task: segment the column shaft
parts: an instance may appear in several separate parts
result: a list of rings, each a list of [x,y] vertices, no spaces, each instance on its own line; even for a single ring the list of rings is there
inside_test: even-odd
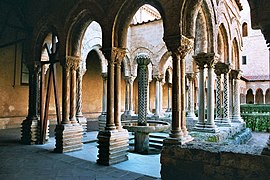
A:
[[[68,111],[69,107],[69,100],[70,84],[70,68],[65,64],[63,65],[62,76],[63,77],[62,84],[62,124],[70,124]]]
[[[217,74],[216,80],[217,78],[216,85],[216,117],[215,121],[217,122],[221,121],[222,117],[222,111],[221,96],[221,75],[219,74]]]
[[[102,104],[102,115],[106,115],[107,109],[106,110],[107,106],[107,73],[102,73],[103,85],[103,89]]]
[[[70,96],[70,121],[73,123],[77,123],[76,118],[76,70],[72,68],[71,69],[71,75]]]
[[[157,77],[156,80],[156,94],[155,107],[156,105],[155,110],[155,116],[160,116],[160,106],[159,108],[160,104],[160,100],[159,102],[160,95],[159,91],[160,91],[159,79]]]
[[[118,61],[115,65],[115,79],[114,96],[114,106],[115,110],[114,115],[114,122],[117,129],[121,129],[122,128],[121,123],[121,115],[120,117],[121,111],[121,63],[119,62]]]
[[[224,75],[224,90],[223,105],[223,118],[224,120],[229,122],[230,124],[229,111],[229,99],[230,95],[229,90],[228,84],[229,86],[229,75],[230,74],[226,73]]]
[[[129,102],[130,98],[129,100],[129,93],[130,95],[129,90],[130,92],[129,87],[129,77],[125,77],[126,88],[125,95],[125,114],[127,115],[130,109],[129,106],[130,103]]]

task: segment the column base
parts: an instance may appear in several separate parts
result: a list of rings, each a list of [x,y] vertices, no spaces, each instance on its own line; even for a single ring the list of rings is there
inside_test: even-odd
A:
[[[132,110],[127,110],[129,111],[125,111],[123,115],[129,116],[134,114],[134,111]]]
[[[77,124],[60,124],[62,125],[57,125],[55,131],[56,147],[54,150],[54,152],[62,153],[67,152],[75,151],[83,149],[82,148],[82,137],[83,129],[81,125]]]
[[[35,120],[27,119],[23,121],[21,125],[21,143],[23,144],[27,144],[29,145],[34,144],[38,144],[40,140],[40,121],[36,119]]]
[[[76,116],[78,123],[82,126],[83,130],[83,134],[86,134],[87,130],[87,119],[83,116]]]
[[[220,127],[231,127],[232,126],[229,118],[216,118],[215,120],[215,124]]]
[[[182,145],[192,141],[193,139],[193,137],[189,135],[185,135],[187,136],[181,136],[180,138],[176,138],[168,137],[163,141],[163,145],[165,146],[176,145]]]
[[[101,131],[105,130],[106,122],[106,114],[101,114],[98,118],[99,131]]]
[[[193,129],[198,122],[198,118],[195,116],[193,117],[186,117],[186,126],[189,131]]]
[[[129,135],[127,130],[123,129],[119,130],[109,130],[99,131],[98,138],[98,150],[99,148],[98,154],[98,158],[97,163],[99,164],[106,165],[110,165],[122,162],[128,160],[128,148],[129,144],[128,143],[129,139]]]
[[[237,123],[242,123],[245,121],[240,117],[242,116],[232,116],[231,121]]]
[[[197,123],[193,130],[195,131],[202,132],[212,133],[216,133],[220,132],[220,131],[216,125],[214,124],[207,124]]]

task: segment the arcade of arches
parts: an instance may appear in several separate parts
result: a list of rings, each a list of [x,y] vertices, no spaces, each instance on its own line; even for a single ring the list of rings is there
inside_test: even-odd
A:
[[[162,178],[167,179],[174,177],[174,173],[188,177],[195,171],[188,172],[186,167],[182,167],[180,162],[189,164],[188,159],[177,162],[173,160],[192,152],[195,157],[197,152],[192,136],[197,133],[218,137],[226,128],[235,133],[246,130],[245,125],[240,115],[240,102],[260,104],[270,103],[270,89],[249,89],[244,93],[240,92],[240,80],[241,76],[240,61],[242,43],[242,34],[248,35],[240,23],[241,0],[177,0],[173,1],[159,0],[120,0],[116,1],[104,0],[81,0],[77,1],[67,0],[52,1],[44,0],[37,1],[28,0],[23,4],[16,0],[10,2],[4,1],[3,5],[12,16],[3,17],[7,23],[5,28],[0,29],[0,36],[7,45],[14,39],[10,44],[15,44],[15,61],[21,57],[24,61],[14,65],[15,72],[22,66],[26,66],[25,76],[30,79],[21,78],[14,72],[14,78],[8,70],[3,70],[8,78],[1,77],[1,82],[8,84],[8,79],[12,76],[12,87],[1,86],[0,92],[6,92],[2,100],[6,102],[14,100],[15,104],[4,106],[3,116],[14,116],[18,114],[27,114],[27,118],[22,122],[22,143],[27,144],[43,143],[43,138],[39,130],[47,131],[43,119],[56,119],[55,112],[59,112],[57,117],[58,123],[55,130],[56,145],[55,152],[68,152],[82,149],[81,137],[86,129],[87,119],[95,118],[99,120],[98,148],[99,148],[97,163],[108,165],[128,160],[128,131],[122,128],[122,123],[131,120],[136,119],[140,108],[138,101],[146,101],[147,118],[152,120],[169,121],[171,125],[169,136],[165,139],[161,156],[162,169],[161,174]],[[142,54],[147,54],[151,62],[147,66],[147,99],[138,95],[138,65],[135,59]],[[203,169],[203,165],[198,165],[197,176],[218,178],[223,172],[217,169]],[[224,170],[225,166],[198,159],[198,163],[206,163],[205,167],[219,167]],[[48,100],[45,95],[51,84],[55,99]],[[269,26],[260,25],[259,21],[254,27],[263,28],[262,32],[269,32]],[[10,59],[7,54],[12,54],[12,48],[5,48],[5,52],[0,55]],[[267,171],[263,165],[258,173],[267,176]],[[269,156],[257,156],[269,163]],[[18,87],[25,83],[29,85],[29,91],[24,87]],[[257,7],[255,1],[250,0],[251,7]],[[209,157],[215,157],[214,150],[210,150]],[[249,171],[240,169],[238,177],[246,177],[240,171]],[[270,141],[264,151],[269,154]],[[152,19],[143,20],[141,15],[151,17]],[[20,4],[16,10],[11,10],[16,4]],[[183,168],[183,172],[177,172],[177,168]],[[265,35],[266,39],[270,42],[270,36]],[[208,149],[217,148],[217,144]],[[230,178],[229,173],[223,177]],[[194,110],[198,110],[197,118]],[[257,162],[251,162],[261,167]],[[21,48],[23,53],[18,52]],[[14,95],[18,93],[21,97]],[[19,71],[23,75],[24,71]]]

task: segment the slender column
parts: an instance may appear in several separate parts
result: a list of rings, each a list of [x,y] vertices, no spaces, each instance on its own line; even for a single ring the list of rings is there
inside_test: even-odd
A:
[[[103,89],[102,104],[102,112],[101,116],[102,115],[106,116],[107,111],[106,107],[107,109],[107,73],[102,73],[103,85]]]
[[[70,71],[71,76],[70,83],[70,120],[72,124],[76,124],[77,123],[76,116],[76,72],[79,67],[80,61],[81,61],[79,57],[68,57],[67,62],[70,67]]]
[[[267,103],[266,102],[265,99],[265,96],[267,95],[263,94],[263,104]]]
[[[229,96],[230,98],[229,85],[228,87],[229,83],[229,72],[230,71],[224,73],[224,90],[223,105],[223,121],[230,123],[231,121],[229,117]]]
[[[129,100],[130,102],[129,96],[130,92],[128,91],[130,91],[129,87],[130,89],[129,81],[130,77],[125,77],[126,88],[125,95],[125,110],[124,114],[127,115],[128,115],[129,109],[130,109],[129,106],[130,105]]]
[[[112,49],[111,49],[106,52],[105,53],[106,56],[106,53],[110,54],[108,59],[108,71],[107,88],[107,112],[106,121],[106,125],[105,129],[108,130],[112,130],[116,129],[114,121],[114,55],[112,55]]]
[[[83,118],[82,109],[82,81],[83,75],[84,75],[86,70],[83,70],[81,66],[80,66],[78,70],[77,71],[77,90],[76,95],[77,93],[76,108],[76,115],[78,122],[80,118]]]
[[[160,87],[159,82],[160,84],[159,80],[159,77],[155,77],[154,79],[156,80],[156,94],[155,107],[156,111],[155,109],[155,116],[159,117],[160,115],[160,106],[159,108],[160,102],[159,100],[160,96],[160,92],[159,94]]]
[[[130,114],[134,114],[133,98],[133,85],[135,77],[131,76],[129,80],[129,110]]]
[[[233,88],[234,84],[233,86],[233,80],[231,76],[231,72],[230,74],[230,77],[229,82],[230,86],[229,87],[229,95],[230,93],[229,100],[229,115],[230,119],[232,119],[233,113]]]
[[[216,126],[214,120],[214,85],[213,72],[213,68],[216,62],[217,58],[215,55],[216,54],[210,54],[208,60],[207,64],[208,70],[208,83],[207,92],[208,96],[207,107],[207,122],[205,127],[207,128],[207,131],[212,132],[217,132],[219,131]]]
[[[168,87],[167,85],[168,89],[168,101],[167,99],[168,103],[168,106],[166,112],[171,112],[171,91],[170,93],[171,89],[171,83],[168,82]]]
[[[126,54],[126,49],[122,48],[116,48],[112,51],[115,53],[115,74],[114,78],[115,76],[114,82],[115,80],[114,91],[114,110],[115,108],[114,115],[114,122],[117,129],[122,129],[121,122],[121,115],[120,117],[121,111],[121,63],[123,60]]]
[[[85,74],[86,71],[87,70],[82,68],[82,65],[80,65],[77,71],[77,84],[76,99],[77,97],[76,102],[76,118],[79,124],[82,125],[84,133],[87,132],[87,121],[85,117],[83,116],[82,109],[82,79],[84,74]]]
[[[214,91],[213,72],[213,68],[216,62],[218,57],[213,53],[201,53],[196,56],[193,57],[195,61],[199,67],[200,78],[199,83],[199,112],[199,120],[197,124],[196,125],[195,130],[199,131],[208,132],[214,133],[219,131],[216,126],[214,120]],[[204,95],[205,97],[204,90],[204,74],[203,70],[206,63],[208,70],[208,74],[207,101],[207,122],[205,122],[204,111]]]
[[[194,74],[192,73],[188,73],[186,74],[189,81],[188,94],[188,112],[187,116],[188,118],[192,118],[196,117],[194,111]]]
[[[39,92],[38,94],[39,88],[39,77],[40,69],[41,69],[39,64],[35,62],[27,66],[29,71],[29,89],[28,110],[28,115],[24,121],[22,122],[22,126],[21,133],[22,131],[21,142],[24,144],[34,144],[39,142],[39,131],[40,127],[38,119],[38,98]]]
[[[159,92],[159,112],[160,116],[163,116],[163,86],[164,82],[163,84],[162,79],[160,79],[159,85],[160,83]]]
[[[216,80],[217,78],[216,85],[216,117],[215,122],[218,122],[222,120],[222,111],[221,96],[221,74],[217,73],[216,74]]]
[[[70,86],[70,67],[67,62],[68,58],[66,58],[66,61],[62,62],[62,79],[63,77],[62,84],[62,124],[68,124],[70,123],[69,118],[69,114],[68,114],[70,99],[69,100]]]
[[[233,122],[237,122],[242,123],[243,121],[242,117],[241,119],[240,110],[240,100],[239,85],[239,81],[241,74],[240,75],[240,70],[234,70],[230,71],[232,72],[232,77],[234,80],[233,98],[233,113],[232,120]]]
[[[147,54],[143,53],[141,53],[135,57],[138,64],[138,105],[138,125],[141,126],[145,126],[147,125],[147,121],[146,117],[147,113],[147,105],[148,95],[147,91],[148,81],[148,71],[147,66],[150,62],[150,58]]]
[[[175,36],[177,37],[172,36],[164,39],[169,50],[172,54],[173,67],[173,71],[172,82],[173,80],[172,89],[172,123],[171,132],[168,138],[163,142],[166,144],[174,144],[176,143],[183,144],[187,142],[192,141],[192,137],[188,135],[188,131],[186,129],[185,105],[185,60],[184,62],[185,57],[190,51],[192,48],[192,42],[187,38],[183,36]]]
[[[231,126],[230,124],[231,122],[229,118],[229,107],[228,102],[229,102],[228,79],[228,74],[230,70],[229,64],[228,66],[227,64],[220,62],[218,62],[215,66],[215,72],[217,75],[217,89],[216,94],[217,92],[217,107],[216,105],[217,112],[217,116],[215,120],[218,126]],[[221,109],[222,105],[221,100],[221,81],[221,74],[224,74],[224,81],[223,106],[223,116],[222,118]]]
[[[198,122],[195,127],[196,130],[200,130],[204,128],[205,122],[205,87],[204,78],[205,80],[204,74],[204,70],[205,62],[202,61],[200,57],[201,56],[194,56],[194,59],[198,67],[199,71],[199,81],[198,96],[199,94],[198,101],[199,108],[198,111]]]
[[[149,102],[150,98],[148,98],[147,103],[147,114],[152,114],[152,112],[150,110],[150,100]],[[150,88],[149,90],[150,86],[150,83],[148,79],[147,93],[148,95],[146,96],[150,97]]]

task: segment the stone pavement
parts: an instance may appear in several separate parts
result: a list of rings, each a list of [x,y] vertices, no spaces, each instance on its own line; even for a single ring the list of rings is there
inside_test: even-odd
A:
[[[99,180],[129,179],[146,180],[158,179],[158,177],[153,177],[138,173],[119,169],[113,166],[105,166],[99,165],[94,161],[90,161],[86,159],[82,159],[87,155],[87,149],[90,147],[85,145],[84,150],[75,152],[60,154],[52,152],[54,145],[53,139],[52,137],[46,145],[23,145],[19,143],[20,137],[20,129],[8,129],[6,130],[0,130],[0,179],[3,180],[43,180],[41,179],[48,180],[52,179],[61,180],[68,180],[70,179],[81,180],[85,179],[90,180],[94,179]],[[129,163],[122,166],[129,166],[130,168],[134,167],[139,169],[138,164],[132,166],[129,160]],[[71,156],[73,154],[85,154],[78,157]],[[96,155],[92,154],[92,156],[88,154],[92,159],[96,159]],[[96,147],[94,151],[98,152]],[[152,171],[149,168],[148,171]]]

